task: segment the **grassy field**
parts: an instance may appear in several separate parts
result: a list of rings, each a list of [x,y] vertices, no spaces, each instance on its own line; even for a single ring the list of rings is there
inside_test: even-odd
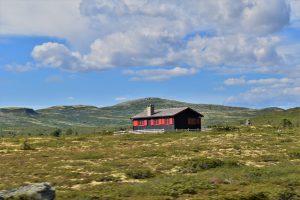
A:
[[[130,199],[134,200],[177,199],[241,199],[246,200],[275,199],[279,200],[300,199],[300,133],[299,128],[278,130],[270,127],[257,127],[245,128],[228,131],[193,132],[187,133],[171,133],[156,135],[110,135],[96,134],[72,136],[62,136],[57,138],[49,136],[31,137],[26,138],[19,136],[12,138],[4,137],[0,139],[0,190],[8,189],[35,182],[49,182],[56,187],[57,199]]]

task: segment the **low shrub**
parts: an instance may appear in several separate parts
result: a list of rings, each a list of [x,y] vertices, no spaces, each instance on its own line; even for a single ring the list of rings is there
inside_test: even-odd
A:
[[[191,195],[199,194],[202,191],[206,191],[210,189],[215,189],[217,186],[210,184],[209,184],[202,180],[194,176],[178,175],[175,176],[163,177],[158,178],[153,184],[153,193],[157,195],[157,194],[169,196],[177,198],[184,194]]]
[[[295,199],[300,198],[300,196],[298,196],[295,192],[291,191],[285,191],[278,194],[278,200],[291,200]]]
[[[260,160],[264,162],[277,162],[282,159],[280,156],[276,155],[265,155],[261,156]]]
[[[300,159],[300,151],[292,151],[288,153],[289,157],[292,159]]]
[[[133,170],[130,170],[126,172],[127,177],[134,179],[142,179],[151,178],[155,176],[155,174],[149,169],[137,169]]]
[[[184,173],[196,173],[203,170],[208,170],[208,169],[220,167],[224,165],[225,163],[221,160],[217,159],[207,158],[199,157],[201,158],[193,158],[185,161],[182,166],[180,171]]]
[[[58,129],[54,130],[51,134],[51,136],[56,137],[60,137],[62,132],[62,130],[61,129]]]
[[[25,141],[22,143],[21,150],[34,150],[34,149],[28,141]]]
[[[238,127],[225,125],[226,126],[212,126],[211,128],[215,131],[224,132],[239,131],[240,129]]]
[[[281,126],[284,128],[292,128],[293,127],[293,123],[289,120],[287,119],[283,119],[281,123]]]
[[[65,134],[68,135],[73,135],[73,130],[70,128],[66,130]]]
[[[239,199],[241,200],[268,200],[269,198],[268,194],[267,194],[264,192],[257,192],[259,193],[255,193],[244,196]]]
[[[103,182],[119,182],[122,180],[118,177],[116,177],[109,175],[108,176],[104,176],[99,178],[98,181]]]

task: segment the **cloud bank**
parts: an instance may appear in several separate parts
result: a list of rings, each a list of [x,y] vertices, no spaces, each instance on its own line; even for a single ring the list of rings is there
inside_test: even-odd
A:
[[[87,41],[91,40],[88,53],[81,53],[80,49],[72,51],[69,47],[56,43],[47,43],[34,47],[32,54],[33,58],[42,66],[53,67],[71,71],[104,70],[119,67],[147,67],[151,66],[160,67],[172,66],[176,67],[195,68],[227,66],[242,67],[265,67],[278,65],[281,59],[276,48],[280,38],[269,35],[275,32],[279,31],[290,23],[290,4],[284,0],[246,0],[235,2],[228,0],[218,0],[214,1],[198,0],[183,1],[177,0],[155,0],[151,1],[125,0],[98,0],[64,1],[60,3],[49,2],[45,4],[32,0],[27,4],[14,0],[4,3],[5,12],[1,14],[2,20],[0,34],[15,34],[22,33],[25,29],[27,34],[40,34],[57,36],[67,38],[72,43],[75,39],[82,40],[81,34],[89,37]],[[30,14],[28,7],[32,4],[40,12],[46,12],[46,14],[36,13]],[[37,24],[25,23],[31,18],[37,18]],[[11,14],[11,10],[23,16],[22,20]],[[200,33],[212,33],[208,36],[204,36]],[[45,17],[49,20],[45,25]],[[58,10],[56,15],[54,8]]]
[[[238,1],[226,0],[209,1],[205,0],[87,0],[44,1],[30,0],[23,2],[16,0],[11,0],[1,4],[0,21],[0,34],[42,35],[59,37],[67,39],[68,45],[57,43],[46,43],[35,46],[31,54],[36,63],[24,65],[24,69],[32,68],[32,64],[38,67],[55,68],[71,72],[100,71],[119,68],[134,80],[164,80],[175,77],[192,75],[202,70],[214,70],[218,72],[245,74],[250,73],[276,73],[284,76],[278,82],[289,80],[290,75],[284,71],[294,71],[299,74],[299,62],[297,54],[297,46],[293,44],[295,50],[291,50],[290,45],[283,44],[285,39],[279,33],[287,27],[296,27],[300,18],[300,5],[298,0],[242,0]],[[275,79],[254,81],[241,79],[237,80],[230,79],[225,81],[226,86],[238,84],[249,85],[259,85],[264,82],[272,83]],[[292,83],[287,81],[285,94],[298,91],[296,86],[290,87]],[[8,65],[8,69],[22,71],[22,65]],[[264,90],[255,88],[249,93],[255,94]],[[36,12],[30,11],[33,6]]]

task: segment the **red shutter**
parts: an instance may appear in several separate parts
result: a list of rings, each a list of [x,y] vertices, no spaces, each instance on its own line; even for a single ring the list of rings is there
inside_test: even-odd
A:
[[[174,122],[173,118],[169,118],[169,123],[170,125],[174,124]]]
[[[153,127],[154,123],[154,120],[152,118],[151,120],[151,124]]]
[[[133,121],[133,126],[138,126],[138,121],[136,120]]]
[[[147,120],[144,120],[144,126],[147,126]]]
[[[165,118],[162,118],[161,121],[162,123],[160,124],[164,125],[165,123]]]

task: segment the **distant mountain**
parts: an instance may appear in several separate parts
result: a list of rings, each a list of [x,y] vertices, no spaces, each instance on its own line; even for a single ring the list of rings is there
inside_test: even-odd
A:
[[[299,126],[300,126],[300,107],[296,107],[296,108],[289,109],[287,110],[279,109],[275,109],[269,110],[263,109],[258,112],[256,116],[255,116],[251,119],[254,124],[261,125],[265,124],[276,125],[274,126],[279,125],[281,124],[283,119],[287,119],[291,121],[294,125]]]
[[[237,124],[244,123],[246,119],[253,118],[254,120],[266,117],[270,118],[276,113],[284,114],[286,111],[279,108],[253,109],[237,107],[232,107],[219,105],[201,104],[195,104],[158,98],[145,98],[136,100],[129,101],[112,106],[99,108],[94,106],[87,106],[83,105],[73,106],[56,106],[43,109],[35,110],[28,108],[0,108],[0,130],[16,130],[20,129],[24,130],[28,129],[32,130],[52,128],[66,128],[70,127],[75,128],[91,128],[95,127],[104,129],[111,128],[118,128],[122,127],[127,128],[131,127],[130,117],[144,110],[148,104],[154,104],[156,109],[176,107],[190,107],[198,111],[204,115],[203,124],[205,126],[217,124]],[[299,115],[299,110],[296,109],[292,115]]]
[[[12,107],[10,108],[0,108],[0,113],[10,114],[14,114],[29,115],[37,115],[38,113],[34,110],[30,108],[20,108]]]

